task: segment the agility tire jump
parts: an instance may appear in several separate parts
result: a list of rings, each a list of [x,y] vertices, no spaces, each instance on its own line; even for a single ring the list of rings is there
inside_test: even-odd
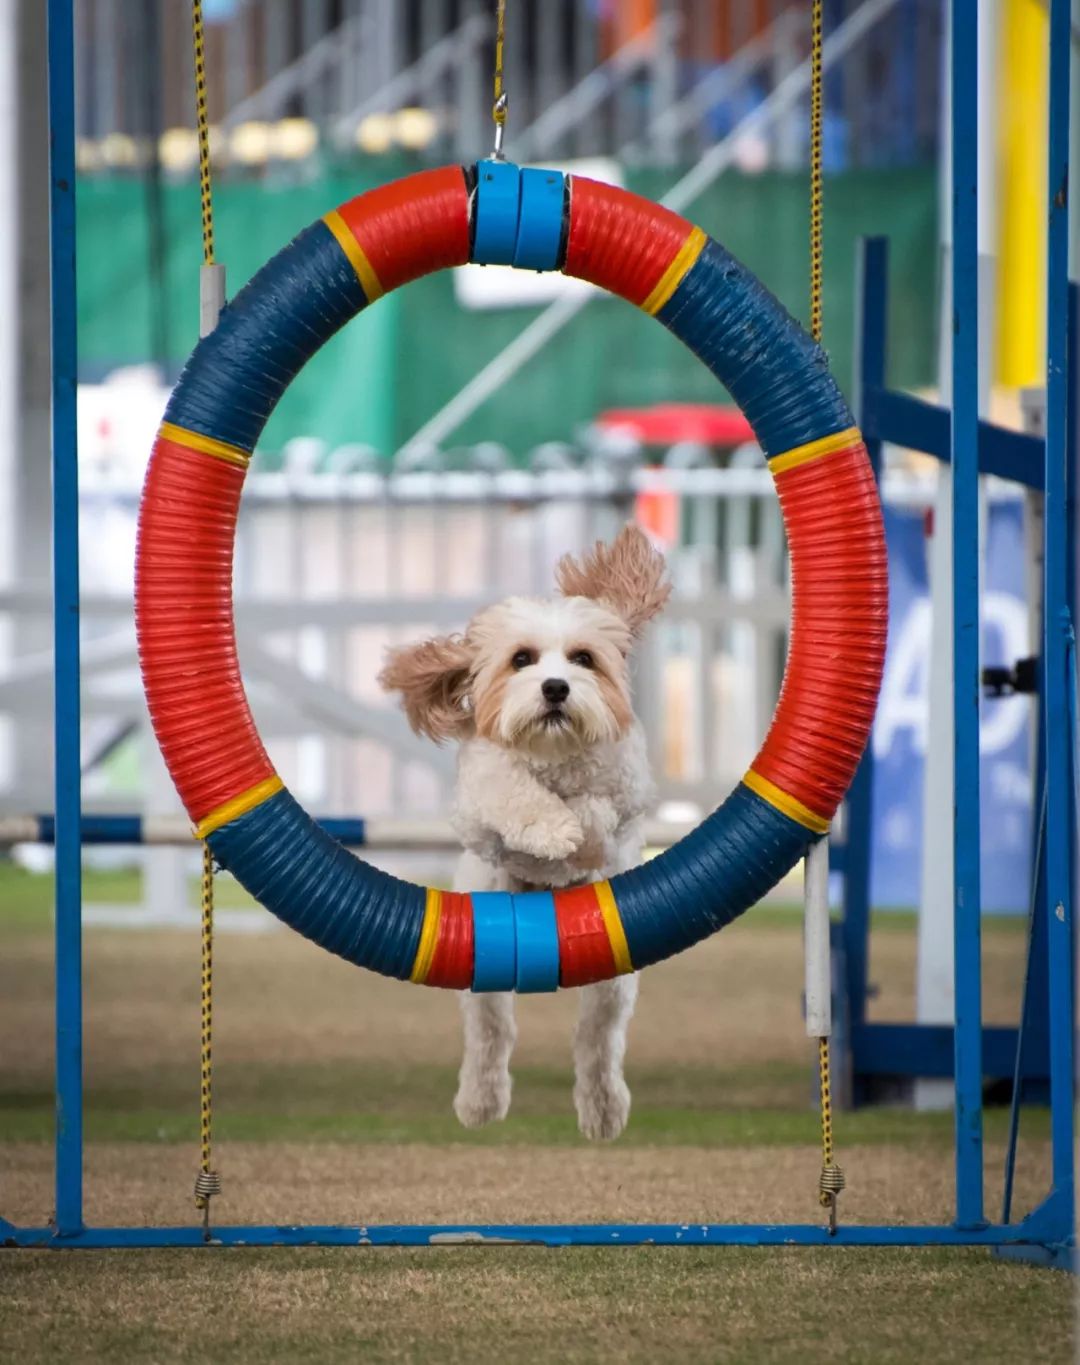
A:
[[[136,577],[136,613],[140,658],[153,729],[197,836],[256,899],[295,930],[351,962],[385,975],[444,988],[533,992],[578,986],[646,967],[713,934],[762,898],[825,831],[852,779],[870,732],[883,666],[887,612],[887,566],[880,505],[866,449],[820,349],[755,277],[714,241],[680,216],[630,193],[579,177],[484,162],[423,172],[354,198],[307,228],[262,269],[223,311],[216,330],[197,345],[174,391],[153,448],[140,509]],[[565,272],[616,294],[656,317],[698,356],[730,392],[751,423],[774,476],[790,547],[793,599],[790,644],[781,696],[763,747],[734,793],[691,834],[646,865],[592,885],[549,893],[452,893],[405,883],[361,862],[319,828],[284,787],[258,737],[239,673],[232,605],[232,562],[236,521],[247,464],[271,411],[302,366],[340,327],[381,295],[425,274],[471,262]]]

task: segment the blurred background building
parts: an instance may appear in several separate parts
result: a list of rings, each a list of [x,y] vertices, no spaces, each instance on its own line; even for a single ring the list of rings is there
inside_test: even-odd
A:
[[[669,553],[678,595],[639,663],[638,689],[667,817],[692,819],[724,796],[755,750],[776,699],[786,646],[787,576],[781,520],[751,434],[709,375],[662,330],[578,283],[469,266],[392,294],[324,349],[293,385],[268,427],[249,480],[236,564],[240,648],[257,715],[280,769],[308,807],[324,814],[436,814],[445,811],[452,758],[416,740],[376,690],[377,658],[387,642],[461,624],[478,604],[509,591],[546,592],[555,559],[636,516]],[[87,799],[97,810],[176,809],[147,727],[134,659],[130,590],[138,486],[166,394],[197,337],[200,244],[189,5],[163,0],[77,0],[79,314]],[[796,315],[806,316],[809,3],[804,0],[510,0],[507,39],[508,153],[518,161],[570,167],[679,204],[756,272]],[[422,166],[488,154],[494,6],[485,0],[205,0],[218,251],[232,293],[297,231],[341,200]],[[825,341],[842,386],[853,384],[856,240],[887,233],[891,251],[890,382],[932,390],[939,372],[940,221],[944,0],[827,0]],[[46,213],[43,15],[35,0],[0,0],[8,145],[0,190],[0,523],[9,552],[0,580],[0,810],[49,809]],[[1038,295],[1045,17],[1038,0],[988,3],[985,89],[1008,88],[1016,114],[1005,127],[985,108],[987,292],[998,304],[997,353],[988,316],[987,396],[1011,412],[1041,366],[1039,326],[1021,321]],[[930,642],[926,549],[932,475],[893,451],[886,485],[895,562],[893,644],[877,739],[881,777],[876,875],[879,901],[917,901]],[[1002,874],[988,883],[1004,907],[1023,897],[1030,818],[1027,703],[1012,697],[990,715],[987,796],[1001,835]],[[1021,505],[994,490],[987,498],[995,602],[986,631],[988,662],[1027,652]],[[507,348],[526,331],[538,340],[515,367]]]

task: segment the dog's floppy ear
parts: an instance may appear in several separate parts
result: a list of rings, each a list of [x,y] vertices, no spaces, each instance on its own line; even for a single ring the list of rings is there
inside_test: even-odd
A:
[[[416,644],[389,650],[378,680],[385,691],[400,693],[404,711],[413,730],[439,743],[462,735],[472,728],[472,717],[465,705],[473,654],[462,636],[441,636]]]
[[[556,569],[556,582],[563,595],[585,597],[605,602],[623,619],[634,636],[639,636],[648,622],[661,611],[671,593],[671,584],[667,577],[664,559],[638,527],[631,524],[624,527],[610,545],[600,541],[579,561],[569,555],[562,557]]]

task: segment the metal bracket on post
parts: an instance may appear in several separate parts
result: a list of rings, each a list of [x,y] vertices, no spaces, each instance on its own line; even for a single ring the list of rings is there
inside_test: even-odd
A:
[[[200,271],[199,315],[199,338],[207,337],[215,328],[226,301],[226,277],[224,263],[203,264]]]

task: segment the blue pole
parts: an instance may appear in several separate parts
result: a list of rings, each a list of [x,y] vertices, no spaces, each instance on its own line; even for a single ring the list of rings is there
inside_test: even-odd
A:
[[[1069,355],[1068,332],[1068,217],[1070,0],[1052,0],[1050,15],[1050,49],[1047,304],[1047,401],[1045,455],[1044,657],[1046,712],[1046,773],[1048,817],[1046,835],[1052,1156],[1053,1187],[1062,1219],[1062,1236],[1072,1235],[1074,1219],[1073,1134],[1073,944],[1071,918],[1070,747],[1061,741],[1069,733],[1067,641],[1071,625],[1069,608],[1068,515]]]
[[[54,723],[56,838],[56,1226],[60,1236],[76,1234],[82,1229],[82,1071],[80,694],[77,427],[76,255],[73,0],[49,0],[47,13],[50,168],[53,548],[53,585],[55,681]]]
[[[979,695],[978,398],[978,263],[977,259],[978,125],[978,8],[976,0],[951,0],[952,299],[952,403],[951,454],[953,469],[953,640],[955,744],[954,757],[954,894],[956,1213],[959,1227],[975,1227],[984,1222],[983,1204],[980,869]]]

